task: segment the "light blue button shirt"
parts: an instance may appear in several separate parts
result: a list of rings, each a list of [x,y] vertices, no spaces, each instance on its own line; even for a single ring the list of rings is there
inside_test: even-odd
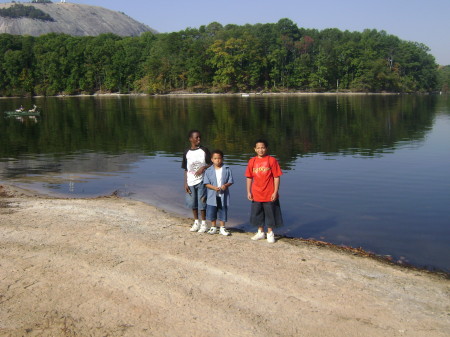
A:
[[[217,192],[211,189],[207,189],[207,205],[217,206],[217,201],[216,199],[219,195],[223,206],[229,206],[229,202],[230,198],[229,187],[223,193],[217,194]],[[214,186],[218,186],[215,171],[215,166],[211,166],[204,172],[203,184],[210,184]],[[229,183],[234,183],[231,170],[228,166],[223,165],[222,168],[222,185]]]

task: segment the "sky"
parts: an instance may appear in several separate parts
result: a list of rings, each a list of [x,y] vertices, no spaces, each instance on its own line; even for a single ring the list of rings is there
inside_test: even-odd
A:
[[[238,24],[275,23],[282,18],[289,18],[299,27],[320,29],[337,28],[341,30],[360,31],[367,29],[383,30],[404,40],[422,43],[430,48],[430,53],[435,57],[438,64],[450,66],[450,0],[307,0],[228,0],[224,1],[210,0],[105,0],[65,0],[68,2],[98,6],[122,12],[135,19],[162,33],[180,31],[189,27],[196,28],[216,21],[223,25],[230,24]]]

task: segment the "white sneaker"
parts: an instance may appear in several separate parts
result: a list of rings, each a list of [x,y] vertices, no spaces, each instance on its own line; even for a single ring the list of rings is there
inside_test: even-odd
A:
[[[261,231],[259,231],[250,239],[253,240],[260,240],[265,238],[265,233]]]
[[[273,232],[268,232],[267,235],[267,241],[270,243],[275,243],[275,237]]]
[[[198,233],[203,233],[207,232],[208,228],[206,224],[201,224],[200,229],[199,228]]]
[[[219,233],[222,235],[226,236],[230,235],[230,232],[225,229],[227,228],[223,227],[220,227],[220,229]]]
[[[196,232],[200,229],[200,225],[198,223],[194,223],[190,229],[191,232]]]
[[[214,227],[214,226],[210,228],[208,232],[208,234],[216,234],[217,232],[217,227]]]

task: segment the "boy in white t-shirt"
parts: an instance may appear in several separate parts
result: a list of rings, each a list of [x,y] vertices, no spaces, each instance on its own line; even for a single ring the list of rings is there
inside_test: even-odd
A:
[[[202,233],[207,231],[206,216],[206,189],[203,183],[203,175],[205,171],[211,164],[211,157],[208,149],[200,145],[201,136],[199,130],[190,130],[188,137],[191,145],[190,148],[186,149],[183,154],[182,167],[185,171],[184,176],[184,187],[186,194],[185,198],[187,207],[193,210],[194,223],[189,231]],[[202,221],[201,224],[199,222],[199,211],[200,209]]]

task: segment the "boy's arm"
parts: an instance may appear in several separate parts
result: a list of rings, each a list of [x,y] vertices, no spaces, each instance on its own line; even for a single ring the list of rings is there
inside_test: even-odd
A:
[[[226,189],[232,185],[234,181],[233,182],[233,177],[230,169],[226,169],[228,170],[228,175],[227,182],[221,186],[221,189],[225,191]]]
[[[203,178],[203,184],[204,184],[206,188],[216,191],[220,190],[220,188],[211,184],[212,182],[210,178],[210,171],[206,172]]]
[[[229,182],[229,183],[224,184],[221,186],[221,190],[225,191],[226,189],[227,191],[228,187],[229,187],[234,183]]]
[[[186,155],[188,151],[189,150],[185,150],[183,154],[182,163],[181,167],[184,169],[184,188],[185,192],[191,194],[190,188],[189,187],[187,183],[187,159]]]
[[[185,170],[187,170],[187,154],[188,150],[186,150],[183,152],[182,161],[181,168]]]
[[[246,182],[247,196],[248,200],[253,201],[253,197],[251,191],[252,182],[252,178],[248,178],[247,176]]]
[[[280,177],[275,177],[274,180],[274,192],[271,197],[271,201],[275,201],[278,197],[278,193],[280,184]]]
[[[205,162],[207,166],[208,167],[212,165],[213,164],[211,158],[211,154],[208,148],[203,148],[203,149],[205,153]]]
[[[191,194],[191,191],[187,183],[187,170],[185,170],[184,173],[184,186],[185,192]]]
[[[206,170],[207,169],[211,166],[212,166],[211,156],[209,150],[206,148],[202,148],[205,154],[205,166],[200,167],[195,174],[197,176],[199,176],[203,174]]]
[[[216,191],[219,191],[220,189],[220,187],[215,186],[211,184],[205,184],[205,186],[209,189]]]
[[[211,165],[206,165],[201,167],[196,171],[195,175],[197,176],[201,176]]]

